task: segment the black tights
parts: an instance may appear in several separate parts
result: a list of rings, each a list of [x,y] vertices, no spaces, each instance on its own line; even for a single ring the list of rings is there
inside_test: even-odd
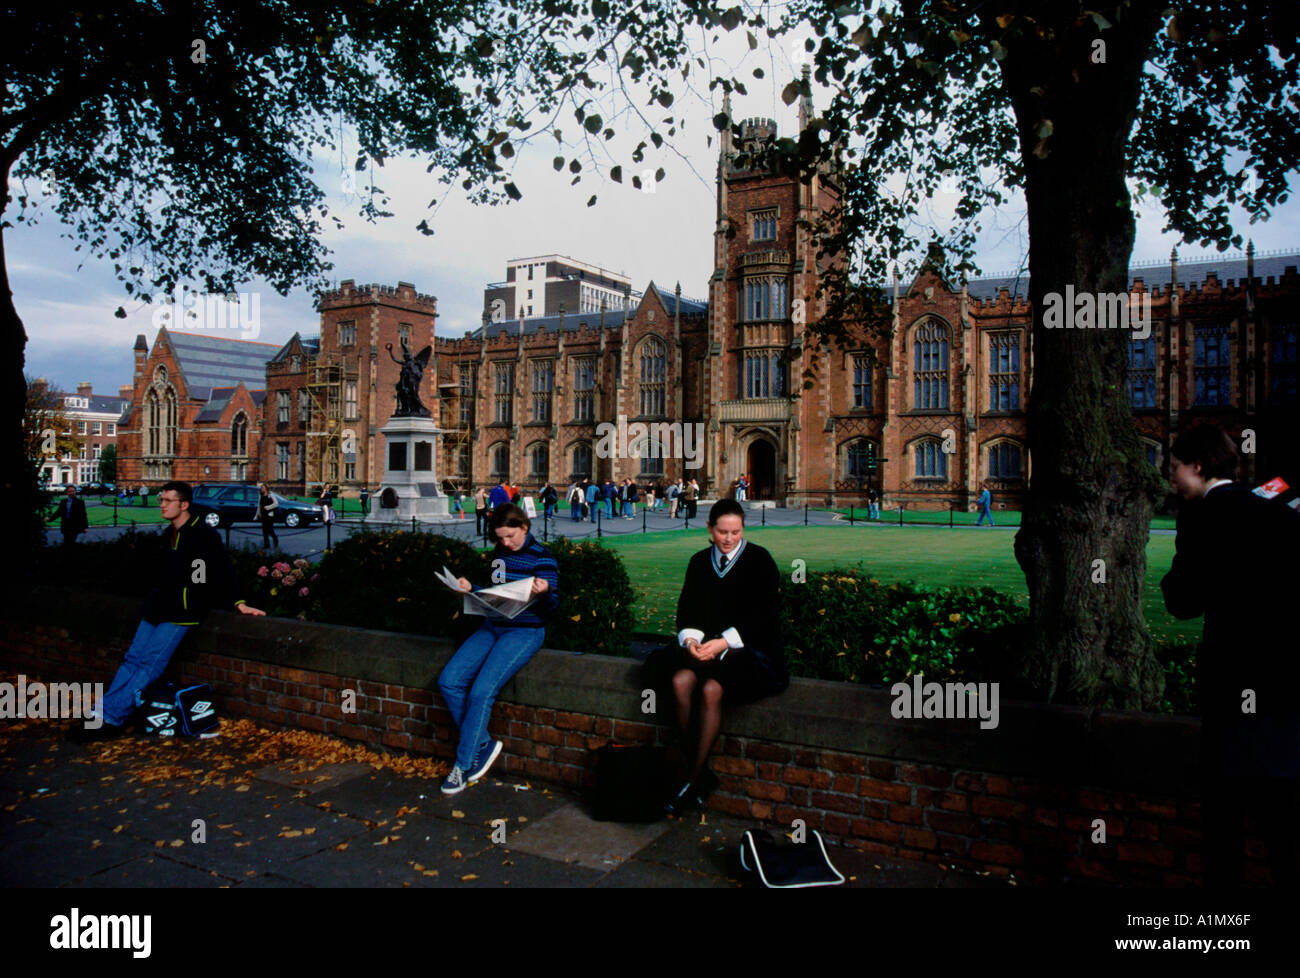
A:
[[[723,688],[716,679],[706,679],[699,689],[699,708],[696,714],[699,726],[697,747],[694,758],[687,758],[690,765],[689,780],[694,781],[700,774],[719,737],[721,725]],[[674,674],[672,682],[677,711],[678,726],[682,734],[684,749],[688,739],[693,712],[692,708],[699,677],[691,669],[683,669]]]

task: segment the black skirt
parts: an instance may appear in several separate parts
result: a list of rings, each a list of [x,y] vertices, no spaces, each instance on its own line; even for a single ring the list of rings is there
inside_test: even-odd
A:
[[[703,662],[696,659],[680,646],[671,643],[651,653],[643,665],[643,677],[646,685],[671,698],[673,676],[684,668],[695,672],[699,685],[710,679],[716,680],[724,690],[723,702],[727,704],[746,704],[782,692],[788,685],[788,678],[772,669],[765,660],[754,652],[744,648],[729,650],[723,658]]]

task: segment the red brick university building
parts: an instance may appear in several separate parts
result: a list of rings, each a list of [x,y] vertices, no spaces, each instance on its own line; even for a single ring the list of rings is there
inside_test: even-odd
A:
[[[561,490],[580,475],[644,483],[693,474],[711,495],[747,474],[751,497],[790,505],[861,502],[867,487],[877,487],[887,508],[966,508],[986,486],[999,506],[1018,509],[1032,471],[1024,421],[1032,367],[1027,278],[993,278],[950,284],[927,269],[894,289],[892,336],[861,338],[845,350],[806,345],[795,309],[815,318],[818,267],[807,223],[839,206],[840,189],[833,170],[820,171],[808,182],[740,167],[747,144],[777,138],[775,122],[755,118],[741,124],[740,146],[724,130],[719,160],[713,268],[704,279],[705,299],[690,299],[650,282],[627,310],[586,311],[485,323],[459,339],[435,335],[436,300],[408,284],[358,286],[350,280],[320,297],[320,337],[294,337],[281,347],[161,332],[151,352],[138,340],[133,409],[119,432],[121,480],[155,482],[167,477],[264,480],[284,492],[316,492],[324,480],[350,493],[383,480],[383,426],[393,409],[401,342],[434,349],[420,395],[443,432],[436,466],[445,485],[479,485],[504,477],[530,491],[550,481]],[[1151,464],[1166,472],[1168,447],[1181,428],[1202,419],[1256,438],[1243,477],[1300,479],[1297,337],[1300,332],[1300,255],[1253,255],[1131,268],[1130,290],[1151,297],[1151,335],[1130,340],[1130,403]],[[683,458],[605,457],[599,425],[698,425],[704,440],[698,468]],[[802,372],[816,360],[816,388],[802,392]],[[805,99],[798,117],[805,126],[812,109]]]

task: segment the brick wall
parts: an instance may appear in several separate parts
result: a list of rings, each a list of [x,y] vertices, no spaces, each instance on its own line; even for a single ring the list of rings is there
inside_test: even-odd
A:
[[[982,730],[967,721],[894,720],[887,691],[797,679],[783,695],[728,712],[713,766],[721,782],[710,809],[788,829],[795,819],[872,854],[968,866],[1042,885],[1066,880],[1141,886],[1187,886],[1199,882],[1199,806],[1193,789],[1199,724],[1192,719],[1003,702],[998,729]],[[171,668],[178,680],[211,682],[223,711],[271,725],[304,728],[384,748],[449,758],[454,754],[454,730],[436,689],[436,676],[453,650],[445,640],[218,613],[186,639]],[[489,729],[504,741],[506,772],[577,787],[594,783],[594,749],[608,742],[663,742],[668,731],[643,710],[637,663],[631,660],[544,650],[502,690]],[[49,682],[109,682],[133,633],[135,605],[120,598],[41,589],[0,628],[0,682],[20,674]],[[1250,870],[1257,882],[1268,879],[1258,842],[1249,842]],[[75,598],[79,613],[74,625],[47,624],[64,619]],[[1094,819],[1104,820],[1106,843],[1093,843]],[[355,713],[342,712],[346,692],[355,694]]]

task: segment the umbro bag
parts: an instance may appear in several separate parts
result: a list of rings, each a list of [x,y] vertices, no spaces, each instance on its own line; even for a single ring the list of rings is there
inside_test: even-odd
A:
[[[137,695],[138,713],[138,727],[141,732],[158,736],[177,736],[197,737],[214,732],[220,723],[214,708],[212,689],[207,683],[181,688],[171,682],[156,682]]]

